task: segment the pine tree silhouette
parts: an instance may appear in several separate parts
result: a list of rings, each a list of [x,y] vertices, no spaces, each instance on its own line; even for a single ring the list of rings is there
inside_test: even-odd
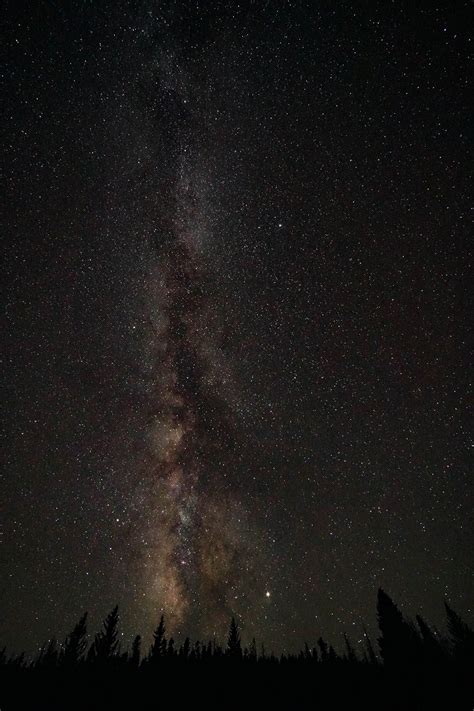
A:
[[[118,606],[115,606],[112,611],[108,614],[103,623],[103,629],[96,634],[93,644],[91,648],[90,658],[100,662],[104,662],[112,659],[117,656],[119,652],[118,629],[118,623],[119,619],[118,610]]]
[[[175,653],[174,646],[174,639],[170,638],[168,641],[166,649],[166,655],[169,657],[173,657]]]
[[[420,615],[416,615],[416,619],[421,635],[421,644],[423,663],[426,665],[438,664],[442,662],[445,656],[443,648],[439,639],[434,632]]]
[[[52,638],[41,650],[35,666],[38,668],[47,669],[51,669],[57,666],[59,657],[57,642],[55,638]]]
[[[318,645],[320,649],[321,655],[321,661],[324,662],[328,661],[329,657],[329,654],[328,645],[321,636],[317,642]]]
[[[227,655],[235,659],[242,657],[242,650],[241,645],[240,634],[238,626],[234,617],[232,617],[229,630],[227,645]]]
[[[87,619],[88,613],[86,612],[80,619],[66,639],[64,645],[61,661],[67,667],[71,667],[76,665],[83,660],[83,657],[87,647]]]
[[[166,646],[167,642],[165,636],[166,630],[164,620],[164,615],[161,615],[160,621],[157,627],[154,632],[153,637],[153,642],[150,650],[149,657],[149,661],[155,662],[164,656],[166,652]]]
[[[355,651],[351,642],[346,633],[344,631],[343,635],[345,643],[346,649],[346,656],[348,661],[353,663],[357,661],[357,657]]]
[[[132,648],[130,660],[131,665],[135,668],[138,668],[140,664],[141,646],[141,635],[136,635],[134,639],[132,644]]]
[[[448,628],[452,644],[454,655],[456,659],[464,664],[474,664],[474,632],[450,606],[445,600],[445,607],[447,616]]]
[[[203,658],[207,659],[207,660],[212,658],[213,650],[212,643],[210,640],[208,643],[203,646]]]
[[[180,649],[179,652],[180,657],[181,657],[185,660],[187,660],[189,656],[190,650],[190,641],[189,637],[186,637],[183,644]]]
[[[378,665],[378,660],[376,655],[370,638],[364,625],[363,627],[363,632],[365,640],[365,646],[367,657],[368,662],[374,666]]]
[[[202,650],[200,641],[199,640],[195,642],[192,652],[193,656],[193,658],[197,661],[199,661],[202,657]]]
[[[378,640],[381,655],[385,664],[389,666],[411,666],[419,654],[419,640],[413,627],[405,619],[393,601],[383,590],[379,588],[377,603],[378,622],[381,635]]]
[[[275,708],[289,700],[293,705],[299,692],[308,709],[316,702],[314,678],[316,674],[318,704],[333,708],[364,704],[361,694],[367,695],[365,708],[413,708],[441,708],[472,708],[472,680],[474,632],[446,602],[450,642],[420,616],[416,616],[417,628],[405,618],[388,595],[380,589],[377,604],[382,660],[378,659],[364,626],[365,646],[362,658],[347,635],[343,634],[346,650],[339,657],[331,645],[320,637],[315,648],[306,643],[298,653],[265,656],[264,647],[259,657],[255,638],[243,652],[238,622],[232,617],[225,647],[218,646],[215,640],[191,643],[187,637],[177,652],[173,639],[167,640],[163,615],[155,631],[149,655],[142,663],[140,659],[141,636],[134,637],[130,652],[120,653],[117,606],[106,618],[89,651],[90,666],[83,661],[87,650],[87,614],[83,615],[67,638],[60,653],[54,640],[44,645],[35,661],[31,662],[24,654],[8,656],[6,650],[0,651],[0,706],[9,707],[3,696],[2,685],[9,684],[11,698],[31,685],[31,695],[35,703],[38,693],[50,694],[53,687],[59,689],[58,703],[62,703],[65,689],[73,688],[77,707],[86,708],[91,696],[97,695],[98,702],[109,701],[113,708],[137,708],[156,701],[157,679],[152,663],[158,660],[172,689],[170,699],[176,701],[175,681],[190,679],[191,683],[182,685],[184,693],[195,693],[196,683],[213,684],[216,679],[226,689],[237,672],[239,686],[250,682],[265,692],[263,708]],[[268,697],[270,688],[279,689],[275,697]],[[63,708],[50,703],[45,701],[44,708]],[[34,708],[38,706],[20,704],[17,708]],[[224,658],[236,660],[236,664],[222,662]],[[345,705],[338,704],[340,694]],[[79,700],[82,688],[87,689]]]

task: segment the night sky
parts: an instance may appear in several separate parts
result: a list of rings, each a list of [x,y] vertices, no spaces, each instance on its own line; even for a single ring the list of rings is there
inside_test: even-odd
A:
[[[363,622],[374,631],[376,590],[381,585],[409,616],[418,612],[443,629],[443,598],[472,622],[474,593],[473,489],[468,467],[469,316],[467,293],[470,181],[468,34],[472,13],[469,2],[189,1],[10,0],[4,8],[3,131],[5,178],[3,229],[3,449],[5,453],[1,523],[0,646],[32,650],[54,635],[61,639],[86,609],[93,629],[118,602],[125,646],[135,633],[150,634],[164,609],[168,629],[176,638],[224,636],[232,613],[240,618],[244,639],[254,635],[275,651],[296,648],[323,635],[338,646],[344,630],[357,642]]]

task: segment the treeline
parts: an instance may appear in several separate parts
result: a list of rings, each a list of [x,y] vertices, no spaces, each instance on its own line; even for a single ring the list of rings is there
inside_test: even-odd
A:
[[[274,706],[277,702],[287,708],[301,708],[318,699],[322,705],[362,701],[369,708],[473,708],[472,680],[474,676],[474,632],[446,602],[447,635],[442,634],[417,614],[415,621],[406,619],[391,598],[380,588],[377,600],[377,617],[380,634],[375,645],[364,628],[364,647],[360,649],[344,634],[344,650],[338,653],[330,643],[320,637],[314,645],[307,644],[298,654],[269,654],[253,640],[247,645],[242,644],[238,623],[232,617],[226,643],[192,641],[187,637],[179,646],[167,632],[163,615],[154,631],[151,646],[143,652],[141,636],[137,635],[128,649],[122,650],[118,606],[109,613],[90,644],[88,640],[87,613],[82,616],[61,645],[54,639],[46,643],[35,658],[28,660],[25,654],[11,655],[4,648],[0,653],[0,707],[3,711],[16,708],[46,709],[61,708],[158,708],[157,683],[162,700],[165,695],[183,703],[189,694],[202,693],[210,708],[212,695],[228,683],[235,693],[225,701],[228,708],[240,708],[245,687],[252,688],[254,695]],[[71,688],[76,690],[76,696],[70,697]]]

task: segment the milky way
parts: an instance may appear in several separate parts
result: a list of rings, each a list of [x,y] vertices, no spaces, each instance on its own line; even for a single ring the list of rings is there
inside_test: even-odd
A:
[[[232,409],[238,390],[231,365],[221,347],[224,330],[211,269],[214,237],[207,210],[212,176],[202,170],[206,157],[203,145],[195,144],[193,128],[199,120],[187,107],[191,90],[176,58],[167,53],[155,59],[159,72],[150,79],[152,90],[162,96],[159,119],[164,119],[166,142],[171,166],[166,188],[153,195],[156,185],[151,184],[151,199],[157,202],[150,236],[156,261],[152,267],[148,286],[149,329],[146,334],[145,355],[150,388],[150,423],[147,435],[149,454],[140,491],[140,505],[148,513],[143,582],[151,607],[165,611],[174,629],[185,629],[194,617],[194,629],[216,632],[225,625],[231,614],[248,613],[256,592],[263,596],[264,581],[257,582],[255,566],[263,551],[258,531],[252,525],[232,483],[232,463],[226,460],[226,445],[235,427],[235,416]],[[151,136],[162,127],[159,121],[151,128]]]
[[[242,547],[242,533],[238,527],[233,531],[231,498],[227,512],[219,488],[219,466],[212,453],[217,451],[224,427],[231,426],[222,390],[226,375],[225,367],[219,372],[219,347],[209,314],[213,305],[210,299],[201,242],[210,236],[204,233],[202,208],[195,193],[190,168],[183,159],[176,185],[176,213],[168,218],[171,226],[164,245],[156,245],[157,265],[152,289],[157,297],[153,307],[148,354],[154,365],[151,374],[153,385],[151,400],[152,411],[149,438],[151,456],[150,487],[145,506],[149,511],[151,537],[157,537],[147,564],[146,588],[171,616],[174,623],[185,620],[191,603],[197,604],[202,590],[213,596],[211,613],[228,612],[228,596],[235,588],[232,558],[238,555]]]

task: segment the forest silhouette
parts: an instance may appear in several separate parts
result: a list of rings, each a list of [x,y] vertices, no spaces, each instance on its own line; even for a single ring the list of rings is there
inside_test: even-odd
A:
[[[23,653],[13,656],[4,648],[0,653],[0,711],[19,709],[147,709],[203,707],[230,709],[329,709],[338,708],[403,709],[472,709],[474,702],[474,630],[445,602],[448,635],[442,634],[417,614],[415,621],[406,619],[388,594],[379,588],[377,600],[378,639],[374,644],[364,628],[364,649],[358,649],[344,632],[344,651],[338,653],[331,644],[320,637],[313,647],[308,644],[297,654],[269,654],[253,640],[243,646],[238,621],[232,617],[226,643],[191,641],[188,637],[178,646],[167,633],[164,615],[157,623],[150,648],[143,652],[141,636],[137,635],[128,649],[121,649],[118,605],[109,613],[90,643],[88,635],[87,612],[82,616],[61,645],[53,639],[44,644],[37,656],[30,659]]]

